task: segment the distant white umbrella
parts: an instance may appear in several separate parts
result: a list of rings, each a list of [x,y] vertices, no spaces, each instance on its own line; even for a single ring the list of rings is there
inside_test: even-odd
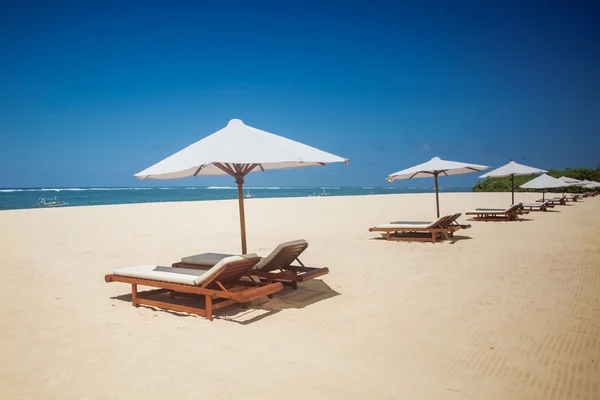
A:
[[[600,183],[594,181],[584,180],[581,182],[584,184],[583,187],[588,188],[596,188],[600,187]]]
[[[520,188],[529,189],[538,189],[559,188],[569,186],[569,184],[561,180],[552,177],[546,174],[543,174],[529,181],[524,184],[519,186]],[[545,190],[542,191],[543,195],[542,199],[545,199]]]
[[[245,125],[240,119],[231,119],[226,127],[198,141],[135,175],[138,179],[173,179],[186,177],[228,175],[234,177],[238,187],[238,198],[240,218],[242,253],[246,254],[246,241],[243,186],[245,176],[251,172],[270,170],[319,166],[335,162],[348,162],[349,160],[283,137]]]
[[[580,186],[582,187],[586,185],[584,181],[573,178],[565,177],[567,176],[563,176],[558,178],[556,178],[568,184],[568,186]],[[564,196],[564,192],[563,190],[563,194]]]
[[[478,177],[480,178],[495,178],[506,177],[510,176],[511,178],[512,204],[514,204],[514,176],[529,175],[534,174],[545,173],[548,171],[540,169],[520,164],[510,160],[511,161],[507,164]]]
[[[429,161],[407,169],[399,171],[388,176],[387,180],[391,182],[395,180],[401,180],[415,178],[427,178],[434,177],[435,185],[437,218],[439,218],[440,214],[439,209],[438,178],[439,175],[446,176],[463,174],[482,171],[490,168],[491,167],[481,165],[459,162],[443,160],[438,157],[434,157]]]
[[[567,176],[563,176],[559,178],[556,178],[566,183],[571,186],[582,186],[586,184],[582,181],[574,178],[565,177]]]

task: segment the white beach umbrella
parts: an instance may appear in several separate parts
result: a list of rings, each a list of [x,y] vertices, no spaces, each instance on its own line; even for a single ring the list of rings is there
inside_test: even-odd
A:
[[[593,181],[585,180],[581,182],[583,182],[585,183],[584,186],[586,188],[600,188],[600,183],[595,181]]]
[[[562,187],[569,186],[569,184],[561,180],[552,177],[546,174],[543,174],[531,180],[520,186],[521,188],[530,189],[539,189],[558,188]],[[543,192],[543,199],[545,199],[545,189]]]
[[[571,186],[582,186],[586,184],[582,181],[574,178],[571,178],[564,176],[561,177],[557,179],[562,181],[566,183]]]
[[[563,177],[556,178],[566,183],[568,183],[569,186],[579,186],[583,187],[586,185],[585,181],[567,177],[565,176],[561,176]],[[563,194],[564,196],[564,191]]]
[[[224,128],[196,142],[135,175],[139,179],[172,179],[196,176],[206,176],[229,175],[235,178],[238,188],[238,195],[242,249],[242,253],[246,255],[246,242],[243,185],[245,176],[251,172],[280,169],[320,166],[335,162],[348,162],[349,160],[283,137],[245,125],[240,119],[232,119]]]
[[[395,180],[401,180],[415,178],[427,178],[434,177],[436,198],[436,209],[438,219],[440,215],[439,208],[438,179],[438,175],[446,176],[463,174],[482,171],[490,168],[491,167],[481,165],[459,162],[443,160],[438,157],[434,157],[429,161],[407,169],[399,171],[388,176],[387,180],[391,182]]]
[[[534,174],[545,173],[548,171],[540,169],[520,164],[510,160],[511,161],[507,164],[478,177],[480,178],[495,178],[506,177],[510,176],[511,178],[512,204],[514,204],[514,176],[529,175]]]

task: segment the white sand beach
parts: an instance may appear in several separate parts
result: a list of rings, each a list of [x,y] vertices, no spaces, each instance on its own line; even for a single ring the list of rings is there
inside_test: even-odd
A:
[[[206,252],[238,252],[240,248],[237,201],[190,202],[0,211],[2,286],[0,293],[0,399],[262,399],[600,399],[600,197],[525,216],[522,222],[470,222],[464,213],[478,207],[508,207],[511,193],[441,193],[441,214],[463,212],[460,222],[472,224],[472,229],[458,231],[455,240],[438,243],[386,242],[367,228],[399,219],[435,220],[434,194],[268,199],[246,200],[248,250],[265,256],[280,242],[303,238],[310,244],[300,259],[308,266],[329,266],[330,274],[276,294],[274,298],[259,306],[226,308],[215,312],[215,320],[151,308],[130,306],[130,285],[104,282],[104,275],[119,267],[143,264],[169,265],[184,256]],[[534,202],[540,194],[516,193],[517,201]]]

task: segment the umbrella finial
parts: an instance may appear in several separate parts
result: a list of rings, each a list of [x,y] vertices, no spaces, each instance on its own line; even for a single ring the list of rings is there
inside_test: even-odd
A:
[[[227,125],[229,126],[234,125],[244,125],[243,121],[240,119],[238,119],[234,118],[229,121]]]

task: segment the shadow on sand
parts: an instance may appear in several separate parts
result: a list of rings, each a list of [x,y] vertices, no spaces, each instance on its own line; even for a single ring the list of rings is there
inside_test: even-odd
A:
[[[429,234],[425,235],[421,235],[417,234],[413,235],[406,234],[402,234],[402,240],[389,240],[395,242],[403,242],[420,243],[425,245],[433,243],[429,240],[418,240],[424,238],[430,238]],[[436,240],[436,243],[448,243],[453,244],[460,241],[465,240],[472,240],[472,238],[468,236],[460,235],[455,234],[451,237]],[[383,241],[387,241],[386,236],[387,235],[383,234],[379,237],[373,237],[369,240]]]
[[[280,292],[274,294],[272,300],[266,297],[252,301],[244,305],[232,305],[214,311],[213,319],[221,319],[245,325],[256,322],[280,312],[284,309],[294,308],[299,309],[340,294],[332,289],[321,280],[312,280],[299,284],[297,290],[286,287]],[[194,307],[205,307],[204,296],[200,296],[180,293],[175,298],[166,293],[152,296],[153,299],[173,304]],[[197,317],[196,315],[164,309],[146,305],[139,305],[139,307],[147,308],[157,312],[164,312],[179,317]],[[112,297],[112,299],[131,303],[132,297],[131,293]]]
[[[473,218],[467,219],[470,221],[482,223],[491,222],[508,222],[513,223],[524,222],[528,222],[535,221],[535,219],[527,218],[525,218],[521,216],[519,216],[519,220],[511,221],[507,221],[504,219],[490,220],[486,221],[475,219],[477,218]]]
[[[267,305],[268,308],[288,309],[292,308],[301,309],[321,301],[340,295],[340,293],[332,289],[322,280],[315,279],[299,284],[296,290],[286,287],[280,292],[275,294],[271,300]]]

